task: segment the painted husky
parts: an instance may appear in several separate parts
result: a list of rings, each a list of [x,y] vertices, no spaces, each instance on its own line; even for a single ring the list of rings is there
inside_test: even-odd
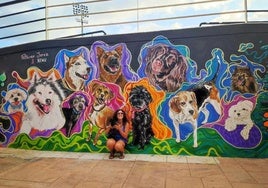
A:
[[[63,127],[65,122],[65,118],[62,112],[61,105],[63,98],[65,98],[64,93],[57,81],[54,73],[49,74],[47,77],[42,77],[37,73],[35,72],[31,80],[31,84],[28,89],[28,94],[29,94],[28,98],[27,103],[28,110],[23,119],[22,127],[21,128],[20,133],[25,133],[29,134],[33,128],[38,131],[51,130],[55,129],[59,130]]]

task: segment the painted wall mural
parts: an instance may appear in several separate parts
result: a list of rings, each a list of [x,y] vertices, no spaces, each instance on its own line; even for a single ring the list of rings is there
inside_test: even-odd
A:
[[[245,28],[252,29],[253,25],[248,25],[223,26],[202,29],[197,37],[195,29],[189,29],[189,33],[183,37],[185,30],[157,32],[117,36],[109,36],[80,39],[70,39],[41,42],[3,49],[0,49],[0,76],[1,98],[0,125],[0,146],[4,147],[56,151],[89,152],[107,153],[105,128],[114,111],[121,108],[127,112],[132,127],[125,153],[150,154],[216,156],[267,158],[268,154],[268,76],[267,72],[268,60],[268,24],[260,24],[249,32],[245,33]]]

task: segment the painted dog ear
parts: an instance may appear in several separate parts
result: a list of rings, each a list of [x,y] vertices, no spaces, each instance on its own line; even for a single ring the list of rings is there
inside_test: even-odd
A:
[[[181,111],[180,104],[179,106],[179,101],[177,97],[172,98],[169,102],[169,105],[171,110],[177,113],[180,113]]]
[[[71,98],[69,101],[70,108],[71,107],[73,107],[73,104],[74,98]]]
[[[32,83],[36,83],[40,78],[40,75],[36,72],[34,72],[32,78],[30,82]]]
[[[70,58],[65,54],[64,55],[64,62],[67,63],[68,62]]]
[[[96,50],[98,59],[99,58],[100,58],[104,52],[104,51],[101,47],[97,47]]]
[[[119,46],[115,48],[115,50],[121,57],[122,53],[123,47],[124,46],[120,45]]]

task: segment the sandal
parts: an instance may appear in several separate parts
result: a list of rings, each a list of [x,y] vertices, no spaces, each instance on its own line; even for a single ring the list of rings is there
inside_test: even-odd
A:
[[[119,159],[124,159],[124,153],[122,152],[120,152]]]
[[[114,157],[114,152],[110,152],[109,159],[113,159]]]

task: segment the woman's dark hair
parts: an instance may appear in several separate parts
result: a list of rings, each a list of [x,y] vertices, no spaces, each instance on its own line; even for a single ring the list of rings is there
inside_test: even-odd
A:
[[[117,116],[118,112],[122,112],[123,113],[123,117],[122,122],[123,120],[123,125],[125,125],[128,121],[125,111],[121,109],[119,109],[115,111],[113,116],[111,120],[110,121],[111,125],[113,126],[118,120]]]

